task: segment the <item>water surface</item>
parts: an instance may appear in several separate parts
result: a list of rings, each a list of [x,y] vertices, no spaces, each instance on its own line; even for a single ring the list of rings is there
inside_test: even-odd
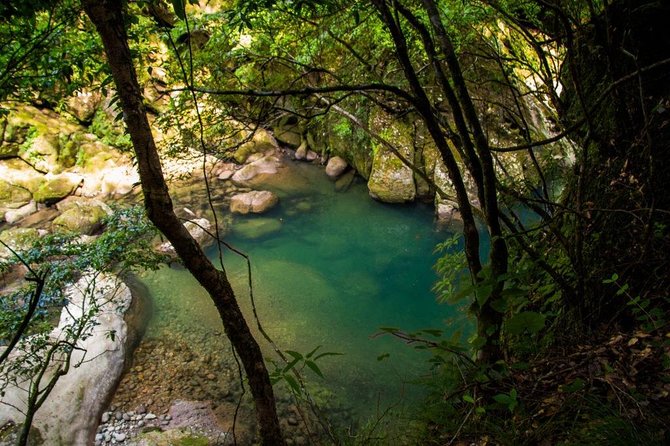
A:
[[[337,192],[334,183],[327,179],[322,169],[302,164],[290,164],[278,175],[266,179],[265,187],[280,194],[280,205],[269,213],[259,217],[235,216],[227,241],[251,258],[254,291],[258,313],[265,329],[282,349],[306,353],[320,345],[320,351],[343,353],[339,356],[324,357],[318,362],[326,380],[305,373],[322,388],[321,395],[331,403],[353,408],[358,416],[372,415],[378,406],[410,400],[418,394],[410,383],[427,371],[426,357],[400,341],[389,336],[375,336],[380,327],[398,327],[408,331],[426,328],[445,328],[445,320],[455,317],[463,322],[454,309],[436,303],[431,288],[436,278],[432,269],[435,259],[434,246],[451,234],[434,229],[431,207],[420,204],[403,206],[382,204],[370,199],[363,180],[356,180],[346,192]],[[147,276],[146,281],[157,303],[157,314],[152,326],[168,330],[171,324],[183,323],[202,331],[205,340],[208,332],[221,332],[221,323],[211,302],[186,271],[166,268]],[[226,250],[224,256],[225,267],[247,317],[252,322],[245,260]],[[148,336],[160,336],[156,329],[150,327]],[[209,254],[215,259],[217,254],[214,247]],[[272,357],[271,348],[266,348],[267,356]],[[259,227],[271,231],[264,235]]]

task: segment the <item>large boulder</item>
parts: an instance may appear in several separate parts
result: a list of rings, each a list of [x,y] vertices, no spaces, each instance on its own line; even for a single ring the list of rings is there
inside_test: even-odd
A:
[[[59,153],[59,140],[58,135],[48,133],[44,133],[35,137],[31,144],[22,146],[19,152],[19,157],[40,172],[56,172],[60,171],[58,163]]]
[[[403,164],[403,163],[396,155],[385,149],[379,148],[375,153],[372,170],[368,183],[368,187],[370,196],[380,201],[390,203],[400,203],[412,201],[416,198],[416,192],[413,173],[411,169]],[[410,155],[405,151],[404,156]]]
[[[259,128],[254,133],[250,140],[242,144],[234,153],[233,158],[240,164],[246,162],[250,155],[257,153],[264,153],[269,151],[273,151],[278,148],[278,143],[272,134],[267,130]]]
[[[368,182],[369,196],[381,201],[391,203],[400,203],[412,201],[416,198],[416,189],[412,170],[404,164],[402,160],[381,143],[373,146],[373,159],[372,170]],[[378,133],[384,133],[389,141],[403,157],[411,162],[414,162],[414,142],[412,126],[407,123],[399,121],[379,110],[371,119],[372,129]]]
[[[244,166],[232,175],[232,181],[239,183],[243,183],[250,180],[256,176],[262,174],[275,174],[278,168],[279,162],[278,158],[274,155],[266,155]]]
[[[43,203],[47,205],[54,204],[73,193],[75,189],[81,185],[83,179],[81,176],[73,174],[62,174],[51,176],[49,175],[45,176],[45,180],[37,189],[32,196],[37,203]]]
[[[334,156],[328,160],[325,171],[328,176],[333,179],[337,178],[344,173],[348,166],[347,162],[342,158],[338,156]]]
[[[93,444],[98,421],[116,386],[124,368],[127,349],[131,342],[128,327],[123,316],[130,306],[132,299],[131,290],[116,277],[90,273],[67,289],[68,303],[62,312],[59,324],[48,336],[52,342],[66,341],[75,344],[76,348],[71,350],[70,366],[66,374],[61,376],[33,420],[33,426],[39,433],[45,445],[84,445]],[[12,422],[19,424],[23,422],[27,398],[28,381],[18,375],[16,385],[10,382],[4,391],[0,408],[0,427]],[[16,348],[8,360],[18,365],[22,362],[25,351]],[[82,335],[77,339],[71,339],[71,333],[77,329],[77,320],[81,321]],[[54,375],[55,367],[50,367],[43,379],[43,384]],[[59,364],[65,357],[58,357],[54,364]]]
[[[83,123],[87,123],[91,122],[97,110],[100,106],[103,98],[100,92],[82,91],[69,98],[66,103],[68,112],[74,116],[78,120]]]
[[[68,197],[65,204],[56,206],[62,213],[52,221],[52,225],[53,229],[67,232],[74,232],[85,235],[91,235],[100,229],[104,218],[112,213],[111,208],[98,200],[88,200],[77,197]]]
[[[240,214],[257,213],[264,213],[273,207],[278,203],[279,199],[277,195],[270,191],[253,191],[234,195],[231,199],[230,208],[231,212]]]

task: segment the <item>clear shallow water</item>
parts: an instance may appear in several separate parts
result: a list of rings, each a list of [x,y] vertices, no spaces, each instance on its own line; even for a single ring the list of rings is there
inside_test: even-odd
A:
[[[251,258],[256,305],[263,326],[281,349],[306,353],[320,345],[323,352],[338,352],[344,355],[323,358],[318,363],[326,378],[322,380],[307,370],[305,375],[325,388],[320,394],[332,403],[352,407],[358,416],[372,415],[380,402],[382,406],[416,397],[417,389],[407,384],[428,371],[426,357],[391,336],[374,336],[380,327],[398,327],[408,331],[424,328],[446,328],[445,321],[453,317],[463,325],[465,319],[453,309],[436,303],[431,288],[436,278],[432,268],[436,257],[433,253],[434,246],[451,234],[434,230],[431,208],[423,205],[391,206],[371,200],[362,181],[355,182],[347,192],[337,192],[322,170],[309,165],[291,164],[280,174],[266,179],[266,187],[280,194],[280,205],[269,214],[258,217],[235,216],[232,232],[225,239]],[[146,276],[145,281],[157,303],[156,317],[147,335],[160,336],[160,330],[188,326],[201,331],[204,340],[209,332],[222,332],[220,319],[208,298],[186,271],[166,268]],[[255,325],[251,317],[245,261],[227,250],[223,255],[226,269],[250,325]],[[254,238],[249,231],[258,224],[274,227],[275,232]],[[211,257],[216,258],[216,249],[211,249]],[[389,358],[379,361],[379,357],[387,354]]]

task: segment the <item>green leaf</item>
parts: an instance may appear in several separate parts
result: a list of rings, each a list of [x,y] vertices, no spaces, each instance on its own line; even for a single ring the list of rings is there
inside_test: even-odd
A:
[[[383,353],[377,357],[377,361],[381,361],[390,357],[390,354],[388,353]]]
[[[298,360],[299,360],[303,359],[303,355],[298,352],[289,350],[286,350],[286,353]]]
[[[322,346],[320,345],[319,345],[315,348],[304,357],[306,358],[311,358],[316,351]]]
[[[284,375],[283,377],[284,379],[296,394],[300,394],[301,392],[300,386],[298,384],[296,380],[293,376],[289,375]]]
[[[533,334],[538,332],[544,328],[546,316],[540,313],[529,311],[516,314],[507,321],[506,326],[508,332],[513,335],[519,335],[526,331]]]
[[[185,20],[186,16],[185,9],[185,4],[183,0],[171,0],[173,5],[174,11],[178,18],[182,20]]]
[[[305,365],[310,368],[313,372],[319,376],[319,377],[324,378],[324,377],[321,371],[317,365],[312,361],[307,360],[306,362],[305,360]]]
[[[464,395],[463,396],[462,398],[464,402],[468,402],[469,403],[474,404],[475,402],[474,398],[470,395],[466,395],[468,394]]]
[[[314,362],[315,361],[323,357],[330,356],[339,356],[343,355],[343,353],[333,352],[325,352],[318,355],[314,358]]]
[[[584,380],[580,378],[576,378],[573,382],[567,385],[563,386],[562,390],[567,393],[574,393],[584,388],[585,386],[585,382]]]
[[[484,306],[490,297],[492,293],[493,289],[493,284],[489,283],[484,283],[477,287],[475,291],[476,299],[480,307]]]

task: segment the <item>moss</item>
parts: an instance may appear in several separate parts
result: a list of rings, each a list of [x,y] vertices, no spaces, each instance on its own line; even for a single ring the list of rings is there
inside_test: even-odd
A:
[[[210,444],[208,439],[206,437],[198,436],[191,436],[189,437],[185,437],[177,441],[176,446],[207,446]]]
[[[1,232],[0,233],[0,239],[14,250],[19,251],[30,248],[39,235],[37,230],[33,228],[26,228],[14,227]],[[0,246],[0,257],[6,257],[11,255],[11,253],[5,246]]]
[[[34,193],[33,196],[34,200],[39,203],[44,203],[48,205],[53,204],[71,194],[77,185],[69,177],[58,177],[46,181],[41,184]]]
[[[96,135],[104,143],[122,150],[128,151],[132,149],[132,143],[128,134],[124,132],[123,128],[118,128],[110,119],[104,111],[98,110],[95,114],[89,128],[90,132]]]
[[[101,206],[91,205],[84,205],[80,206],[75,206],[65,211],[53,221],[53,227],[60,230],[88,235],[92,234],[98,230],[102,224],[102,221],[107,214]]]

